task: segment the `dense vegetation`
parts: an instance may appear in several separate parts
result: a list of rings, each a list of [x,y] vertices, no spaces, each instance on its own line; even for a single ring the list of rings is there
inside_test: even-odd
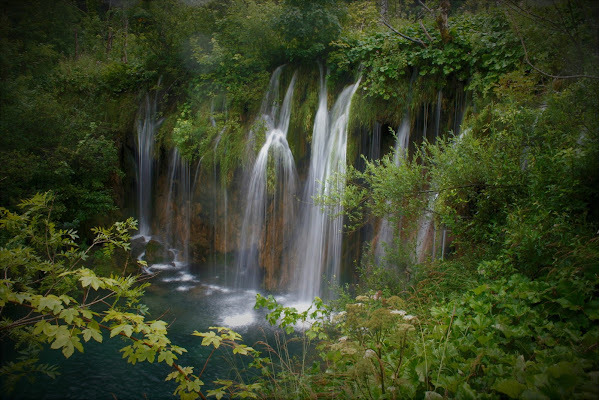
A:
[[[168,378],[176,380],[180,397],[349,398],[596,398],[599,394],[599,67],[599,7],[581,0],[546,1],[439,1],[261,0],[193,1],[3,0],[0,32],[0,268],[0,332],[3,344],[19,352],[19,357],[3,360],[0,370],[7,388],[32,371],[54,376],[56,368],[38,362],[38,352],[47,345],[68,357],[91,339],[102,342],[102,331],[132,339],[123,352],[130,363],[161,361],[175,368]],[[195,369],[175,363],[185,350],[169,342],[164,321],[144,321],[148,311],[139,303],[145,284],[128,275],[138,269],[121,251],[127,249],[132,220],[88,233],[94,224],[110,225],[125,216],[132,171],[133,129],[140,101],[148,91],[160,93],[163,118],[157,151],[177,146],[185,158],[219,166],[227,185],[251,157],[246,141],[263,94],[272,70],[285,62],[297,67],[304,79],[304,98],[294,102],[294,125],[310,131],[317,103],[314,80],[317,60],[329,70],[328,85],[334,90],[362,73],[362,84],[351,112],[353,129],[381,122],[398,127],[407,111],[416,115],[424,104],[434,104],[440,90],[444,93],[443,113],[451,114],[459,96],[467,97],[461,135],[453,135],[455,117],[445,121],[439,138],[416,141],[407,151],[387,154],[379,160],[364,160],[361,167],[349,168],[347,191],[319,200],[344,204],[348,231],[358,230],[376,218],[387,218],[401,228],[383,261],[364,249],[357,281],[340,289],[336,303],[326,307],[318,298],[310,312],[298,313],[260,295],[256,305],[270,308],[269,321],[282,327],[281,336],[293,335],[295,323],[310,321],[313,327],[296,333],[304,352],[299,359],[288,359],[284,348],[262,350],[241,344],[239,335],[223,327],[197,334],[205,345],[251,359],[254,371],[237,382],[222,380],[207,391],[201,379],[203,361]],[[428,209],[436,226],[446,228],[452,244],[442,259],[413,260],[414,232],[423,209]],[[291,145],[297,158],[305,156],[299,142]]]

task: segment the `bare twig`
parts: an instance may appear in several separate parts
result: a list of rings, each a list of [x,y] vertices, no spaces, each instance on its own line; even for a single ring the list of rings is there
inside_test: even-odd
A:
[[[433,13],[434,15],[434,11],[427,6],[426,5],[425,3],[420,0],[418,0],[418,1],[424,9],[425,8],[429,13]]]
[[[434,41],[432,37],[430,35],[423,23],[421,19],[419,22],[421,27],[423,30],[429,41],[432,42]]]
[[[21,326],[29,325],[40,320],[44,318],[44,315],[36,315],[36,316],[29,318],[22,318],[13,322],[11,324],[0,327],[0,331],[11,329]],[[31,313],[27,314],[30,315]]]
[[[546,18],[534,13],[531,11],[523,8],[514,1],[506,0],[500,0],[500,2],[506,4],[510,8],[511,8],[519,14],[531,20],[535,20],[540,21],[546,24],[551,27],[560,31],[565,32],[562,25],[559,24]]]
[[[201,378],[206,369],[207,366],[209,361],[213,355],[216,349],[216,347],[213,347],[211,351],[211,352],[207,358],[203,367],[201,371],[198,376],[198,378]]]
[[[538,68],[530,61],[527,49],[520,31],[518,25],[512,17],[508,10],[506,11],[508,15],[511,20],[517,35],[521,43],[524,52],[524,56],[526,63],[536,71],[541,74],[548,77],[556,79],[575,79],[580,78],[595,79],[599,79],[599,76],[588,75],[584,74],[572,75],[554,75],[543,71]]]

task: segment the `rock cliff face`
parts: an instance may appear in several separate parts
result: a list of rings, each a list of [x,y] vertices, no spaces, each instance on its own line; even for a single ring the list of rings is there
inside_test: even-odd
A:
[[[279,204],[273,201],[271,201],[267,211],[267,224],[262,234],[259,245],[259,263],[264,275],[263,282],[265,289],[270,290],[289,286],[290,270],[291,242],[293,220],[285,225],[285,214],[288,210],[284,207],[289,207],[293,208],[293,204],[289,205]]]
[[[169,199],[169,189],[180,182],[172,182],[162,173],[158,179],[155,189],[156,194],[154,204],[154,223],[152,228],[156,236],[168,246],[176,248],[180,252],[187,249],[189,263],[205,263],[215,256],[236,251],[239,246],[239,227],[241,223],[242,207],[239,200],[239,189],[236,181],[228,188],[224,188],[220,181],[214,179],[213,171],[199,171],[197,176],[192,176],[190,184],[193,191],[186,200],[171,195]]]
[[[190,244],[192,251],[192,262],[205,262],[212,256],[235,252],[239,246],[239,232],[243,213],[239,190],[240,179],[235,179],[229,187],[224,187],[219,179],[215,179],[213,171],[204,171],[199,174],[192,199],[191,231]]]

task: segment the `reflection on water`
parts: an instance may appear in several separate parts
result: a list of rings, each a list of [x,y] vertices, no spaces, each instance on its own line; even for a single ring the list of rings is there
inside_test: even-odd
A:
[[[227,326],[243,335],[244,343],[252,346],[258,341],[265,339],[264,334],[272,329],[265,322],[265,310],[254,310],[256,291],[239,289],[233,289],[233,283],[224,281],[220,276],[234,276],[221,269],[219,277],[211,269],[200,266],[188,267],[178,264],[158,264],[148,267],[148,273],[155,274],[142,301],[148,306],[151,314],[145,320],[162,319],[169,323],[169,337],[172,343],[186,348],[188,352],[179,357],[178,363],[183,366],[194,366],[196,372],[201,370],[211,349],[201,346],[201,338],[191,335],[193,331],[207,331],[210,326]],[[44,355],[44,361],[58,364],[61,374],[54,380],[42,377],[38,378],[34,386],[23,380],[13,396],[0,398],[19,399],[162,399],[175,398],[172,394],[176,386],[172,381],[163,382],[171,370],[166,364],[138,363],[134,366],[127,364],[119,350],[130,343],[127,339],[120,337],[110,339],[108,332],[103,332],[104,343],[100,344],[90,341],[85,346],[85,353],[76,353],[66,360],[59,351],[49,350]],[[215,356],[210,362],[202,379],[207,384],[218,378],[235,379],[235,371],[223,357]],[[293,300],[285,295],[278,298],[283,304],[291,305],[301,311],[310,304],[291,304]]]

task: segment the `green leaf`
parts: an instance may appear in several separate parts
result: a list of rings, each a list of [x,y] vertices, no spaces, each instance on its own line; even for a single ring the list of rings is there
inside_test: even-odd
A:
[[[65,357],[65,358],[69,358],[74,352],[74,347],[73,345],[70,341],[63,347],[62,352]]]
[[[34,325],[33,335],[39,335],[44,332],[44,328],[45,329],[47,325],[50,325],[47,321],[43,320],[38,322]]]
[[[241,345],[237,344],[234,348],[233,350],[233,354],[239,354],[246,355],[248,354],[248,350],[247,350],[245,345]]]
[[[484,292],[488,290],[489,289],[488,285],[484,284],[472,290],[476,295],[479,295]]]
[[[173,363],[177,358],[172,352],[168,351],[161,351],[159,354],[158,358],[158,362],[166,362],[167,365],[172,366]]]
[[[111,338],[121,333],[121,332],[125,334],[127,337],[131,337],[134,327],[128,324],[122,324],[121,325],[117,325],[117,326],[112,328],[110,336]]]
[[[425,400],[434,400],[443,399],[443,396],[433,391],[428,391],[426,392],[425,393]]]
[[[214,348],[218,348],[222,342],[222,338],[216,335],[216,333],[212,331],[204,333],[202,333],[195,331],[194,335],[203,337],[202,344],[201,342],[202,346],[209,346],[213,344]]]
[[[508,379],[500,381],[493,386],[493,389],[499,392],[507,395],[511,398],[518,398],[523,391],[528,387],[514,379]]]
[[[165,381],[167,381],[178,378],[180,374],[179,370],[169,373],[165,379]],[[160,359],[159,360],[160,362]]]
[[[74,321],[72,320],[80,314],[77,310],[72,308],[67,308],[69,309],[65,309],[60,312],[59,317],[64,319],[66,323],[70,324]]]
[[[90,328],[88,328],[83,331],[83,337],[86,342],[91,338],[93,338],[96,342],[101,343],[103,339],[100,331],[96,329]]]
[[[208,396],[214,396],[218,400],[222,399],[225,395],[226,394],[223,388],[216,388],[218,389],[210,390],[209,390],[206,392]]]
[[[95,290],[97,290],[102,286],[102,282],[100,278],[98,278],[95,274],[91,273],[92,274],[82,276],[79,280],[84,288],[90,286]]]
[[[37,311],[43,312],[46,308],[56,314],[58,314],[63,308],[62,302],[57,296],[53,295],[47,296],[40,296]]]

